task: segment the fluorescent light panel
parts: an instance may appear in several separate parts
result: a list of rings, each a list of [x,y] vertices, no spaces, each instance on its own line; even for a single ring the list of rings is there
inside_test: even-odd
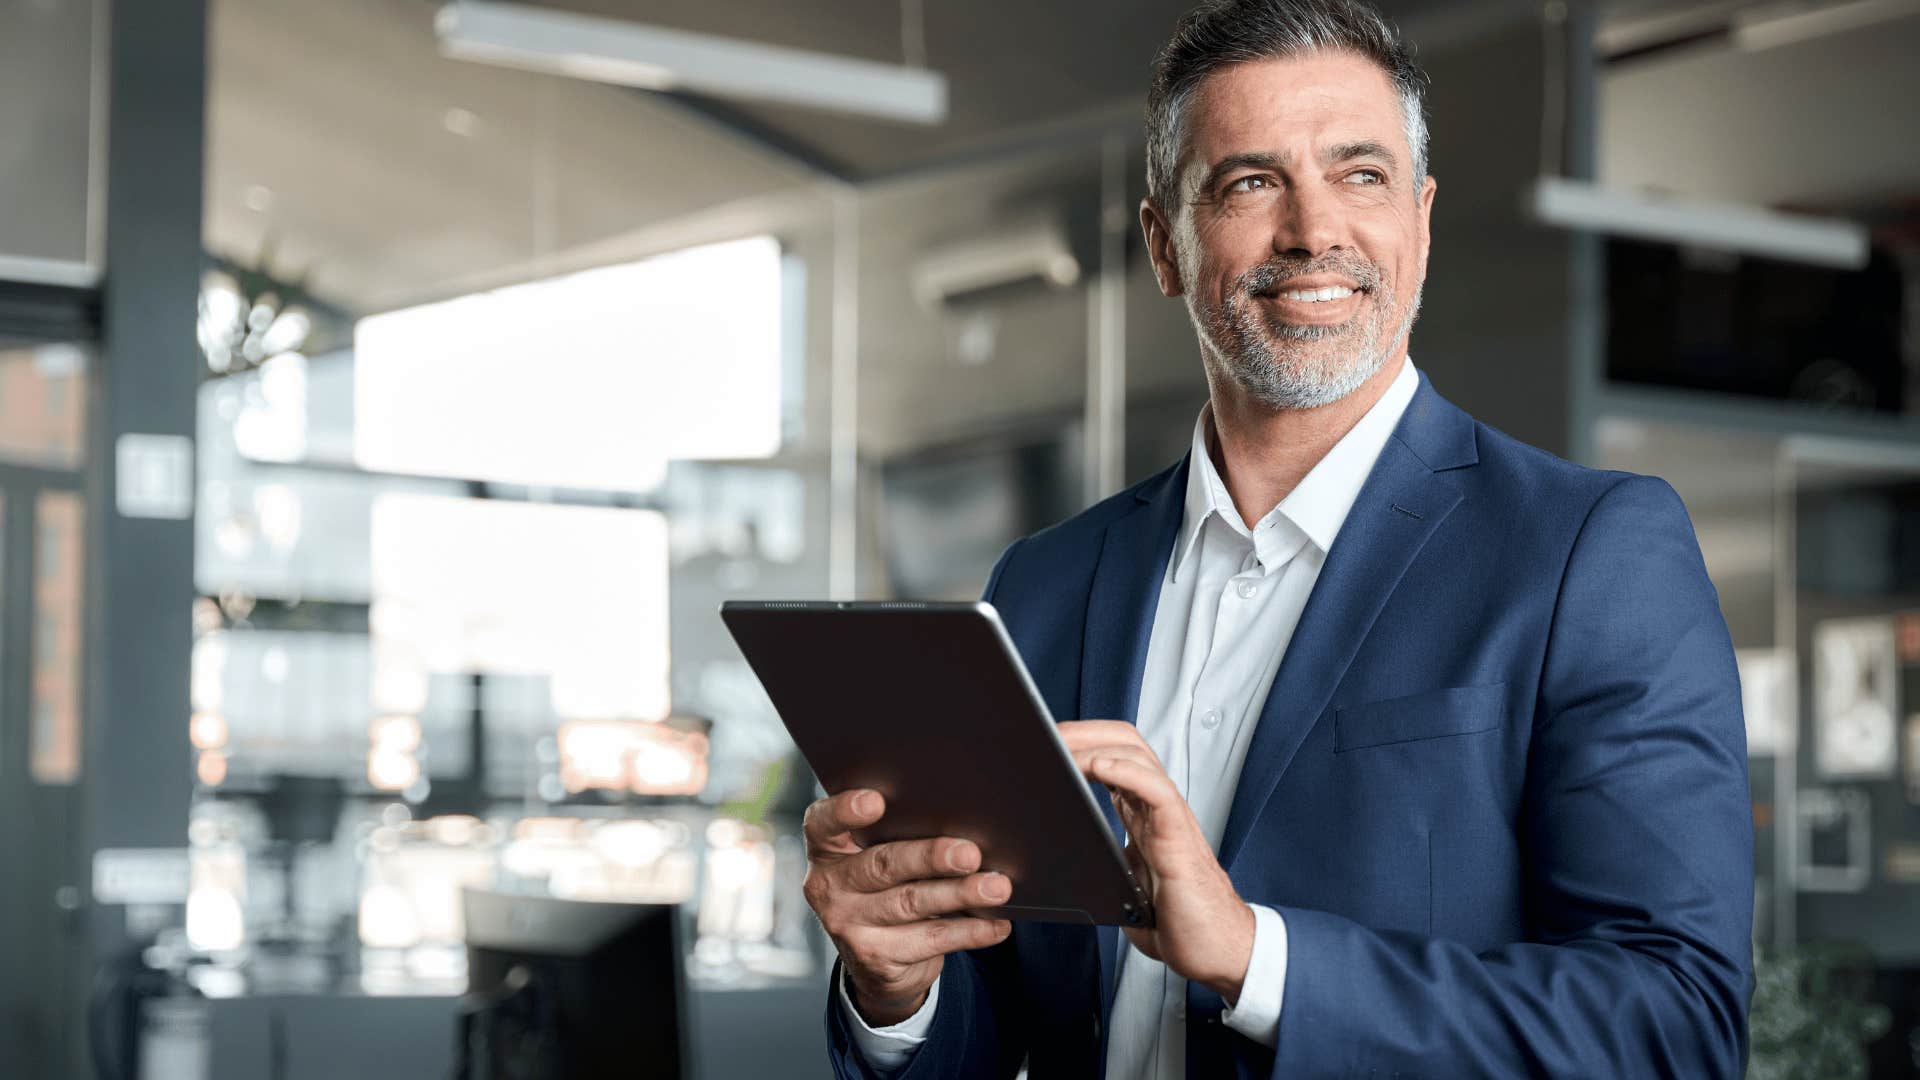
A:
[[[931,125],[944,122],[947,115],[947,80],[937,72],[600,17],[484,0],[456,0],[440,9],[436,23],[443,53],[450,57],[653,90],[688,90],[723,97],[775,102]]]
[[[1561,227],[1847,269],[1864,268],[1869,256],[1869,235],[1863,226],[1837,219],[1791,215],[1749,206],[1612,191],[1590,183],[1545,176],[1533,188],[1531,209],[1537,221]]]
[[[1845,2],[1806,7],[1768,7],[1739,12],[1732,21],[1733,39],[1736,46],[1749,52],[1799,43],[1920,14],[1920,0],[1850,0]]]

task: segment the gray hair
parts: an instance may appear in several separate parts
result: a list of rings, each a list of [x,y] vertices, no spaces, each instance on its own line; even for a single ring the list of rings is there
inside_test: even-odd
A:
[[[1424,106],[1427,81],[1393,26],[1363,0],[1205,0],[1180,20],[1173,37],[1158,54],[1146,104],[1148,194],[1155,205],[1169,211],[1174,210],[1184,111],[1201,83],[1216,70],[1235,63],[1289,57],[1312,52],[1346,51],[1371,60],[1383,70],[1399,97],[1406,140],[1411,152],[1416,191],[1425,182],[1428,160],[1428,134]]]

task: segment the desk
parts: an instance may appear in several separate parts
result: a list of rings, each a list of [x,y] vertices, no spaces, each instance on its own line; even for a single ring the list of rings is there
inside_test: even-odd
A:
[[[456,998],[442,995],[376,996],[359,993],[321,994],[285,993],[240,996],[209,1001],[210,1080],[439,1080],[449,1075],[454,1061]],[[692,1080],[725,1080],[771,1076],[803,1078],[829,1076],[824,1035],[825,977],[753,989],[692,991],[689,1004],[693,1029],[689,1042],[695,1069]]]

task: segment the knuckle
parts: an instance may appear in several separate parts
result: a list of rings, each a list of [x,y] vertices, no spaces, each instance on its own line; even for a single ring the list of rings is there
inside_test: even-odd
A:
[[[820,927],[836,942],[851,942],[860,936],[860,926],[842,903],[831,903],[813,912],[820,920]]]
[[[830,910],[815,912],[823,930],[829,938],[836,942],[845,943],[848,939],[851,928],[837,912]]]
[[[832,897],[833,890],[824,873],[816,868],[809,870],[802,883],[801,891],[806,902],[818,913],[822,913],[828,907]]]
[[[948,920],[930,920],[920,930],[921,941],[928,950],[935,952],[945,952],[950,948],[951,928]]]
[[[892,905],[892,912],[900,922],[914,922],[926,917],[924,900],[921,890],[909,887],[903,887],[896,892]]]
[[[848,874],[850,886],[859,891],[868,892],[876,891],[880,886],[880,875],[876,867],[880,858],[875,849],[869,849],[849,865]]]
[[[873,954],[872,941],[862,928],[855,926],[843,927],[841,933],[833,935],[843,959],[850,965],[863,970],[871,970],[881,961]]]
[[[966,943],[961,937],[963,925],[959,920],[931,920],[923,930],[923,939],[930,949],[943,953],[965,947]]]
[[[858,940],[860,953],[869,970],[885,971],[895,965],[893,942],[882,928],[864,925],[851,928],[850,933]]]
[[[826,832],[825,822],[828,812],[828,800],[822,799],[810,803],[804,812],[802,824],[803,832],[810,836],[818,836]]]

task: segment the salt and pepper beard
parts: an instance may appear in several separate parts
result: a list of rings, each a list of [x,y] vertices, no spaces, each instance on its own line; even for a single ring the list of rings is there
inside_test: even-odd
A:
[[[1251,268],[1236,279],[1223,304],[1207,311],[1192,311],[1210,349],[1227,373],[1260,403],[1274,409],[1308,409],[1336,402],[1362,386],[1394,355],[1418,315],[1422,289],[1418,287],[1391,339],[1383,339],[1383,331],[1398,309],[1381,269],[1358,258],[1333,257],[1314,260],[1280,257]],[[1337,272],[1353,280],[1371,301],[1365,310],[1343,323],[1331,325],[1291,324],[1268,318],[1256,308],[1259,293],[1294,277]],[[1310,346],[1326,340],[1352,340],[1352,347],[1321,354]]]

